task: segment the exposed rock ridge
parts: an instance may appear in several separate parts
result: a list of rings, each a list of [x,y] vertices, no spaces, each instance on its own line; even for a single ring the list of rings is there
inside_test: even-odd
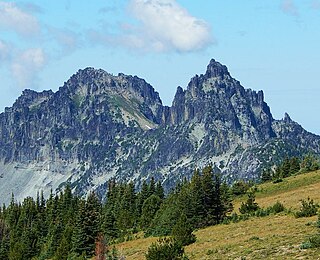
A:
[[[264,100],[263,92],[246,89],[230,75],[227,67],[212,59],[204,74],[193,76],[186,89],[178,87],[171,107],[163,106],[159,95],[149,83],[139,77],[121,74],[113,75],[100,69],[88,68],[78,71],[55,93],[51,91],[36,92],[32,90],[25,90],[13,105],[0,115],[0,197],[3,201],[9,201],[12,191],[16,194],[18,199],[30,195],[34,196],[42,188],[47,195],[51,189],[55,190],[69,182],[77,193],[84,195],[91,190],[96,190],[102,197],[105,193],[108,180],[113,177],[120,181],[134,181],[138,187],[142,180],[154,177],[158,180],[162,180],[167,190],[173,186],[175,182],[191,175],[194,168],[210,163],[230,181],[239,178],[256,179],[263,168],[275,164],[284,155],[300,155],[306,152],[320,153],[320,137],[309,133],[287,115],[281,120],[273,119],[270,109]]]

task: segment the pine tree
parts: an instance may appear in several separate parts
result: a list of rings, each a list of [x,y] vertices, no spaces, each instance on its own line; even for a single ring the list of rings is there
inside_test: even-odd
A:
[[[292,157],[290,160],[290,175],[292,175],[298,173],[300,170],[300,162],[299,158],[296,157]]]
[[[7,259],[8,257],[9,250],[10,234],[9,226],[8,226],[3,217],[5,216],[1,216],[0,221],[0,259]]]
[[[72,252],[76,255],[80,255],[83,253],[87,254],[86,253],[91,251],[91,248],[89,244],[88,246],[88,236],[87,236],[85,220],[86,216],[85,217],[86,213],[85,201],[81,200],[79,204],[79,208],[74,229],[74,231],[72,237]]]
[[[149,197],[154,194],[155,194],[156,189],[156,185],[154,177],[152,177],[150,181],[150,183],[148,189],[148,197]]]
[[[107,239],[112,241],[114,239],[118,237],[119,231],[116,224],[116,219],[113,212],[111,208],[105,205],[104,210],[103,208],[102,225],[102,231],[106,238]]]
[[[287,156],[281,166],[282,177],[285,178],[289,176],[290,176],[290,169],[291,167],[290,160]]]
[[[85,208],[86,212],[84,216],[84,221],[83,223],[85,228],[86,236],[86,241],[87,245],[85,250],[87,255],[92,256],[94,253],[94,247],[96,239],[100,230],[101,210],[101,204],[98,198],[95,194],[96,193],[90,193],[85,204]]]
[[[162,201],[164,198],[164,191],[163,187],[160,182],[157,182],[156,185],[155,191],[155,195],[157,195]]]
[[[59,245],[56,250],[54,259],[57,260],[67,260],[70,252],[71,250],[71,242],[73,230],[73,228],[71,225],[67,225],[65,228],[65,229],[60,240],[59,241]]]
[[[144,202],[149,196],[149,187],[145,180],[144,180],[142,184],[141,190],[137,195],[136,207],[137,215],[139,216],[141,215],[142,207]]]
[[[270,181],[272,178],[272,174],[270,170],[271,169],[264,169],[262,172],[261,177],[261,181],[264,182]]]
[[[202,172],[201,184],[202,188],[202,207],[204,208],[205,214],[204,218],[206,226],[212,224],[214,224],[215,220],[217,217],[218,211],[221,203],[220,194],[220,186],[215,183],[213,178],[213,174],[212,167],[210,164],[209,166],[205,167]]]
[[[192,230],[191,226],[188,221],[186,215],[182,213],[180,217],[175,225],[172,230],[172,235],[175,240],[180,243],[184,246],[194,243],[196,240],[196,238],[194,234],[192,234]]]
[[[244,204],[243,201],[239,209],[239,210],[241,214],[251,214],[258,210],[259,208],[258,204],[255,201],[255,195],[253,191],[250,191],[248,194],[248,198],[246,202]]]
[[[199,228],[199,227],[203,227],[205,224],[206,214],[206,210],[203,204],[204,198],[203,200],[204,193],[202,183],[202,177],[199,170],[197,169],[196,169],[191,179],[190,186],[189,188],[188,185],[185,186],[187,190],[184,195],[185,197],[190,196],[190,201],[186,204],[187,208],[186,213],[188,219],[192,219],[191,222],[193,226]]]
[[[150,224],[156,213],[160,207],[162,201],[161,200],[158,196],[153,194],[147,199],[145,201],[142,208],[142,212],[140,220],[140,224],[142,229],[146,229]]]
[[[228,209],[226,208],[225,201],[223,201],[223,195],[222,184],[221,175],[219,174],[214,174],[213,177],[214,188],[213,197],[213,211],[212,209],[213,219],[214,220],[213,224],[216,224],[221,223],[221,222],[225,216]]]

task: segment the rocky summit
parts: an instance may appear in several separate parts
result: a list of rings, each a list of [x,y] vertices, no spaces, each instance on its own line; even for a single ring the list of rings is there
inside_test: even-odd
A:
[[[76,73],[56,92],[49,91],[37,92],[30,90],[25,90],[12,106],[0,114],[0,194],[1,202],[8,202],[13,191],[18,201],[27,196],[35,196],[42,189],[47,196],[51,191],[57,191],[68,183],[77,194],[84,195],[94,189],[102,198],[106,192],[108,179],[113,178],[120,182],[133,181],[139,188],[143,180],[148,180],[152,177],[163,182],[164,187],[168,190],[177,182],[192,175],[194,169],[211,163],[216,171],[221,172],[226,179],[231,182],[236,179],[258,179],[263,168],[272,166],[285,156],[301,155],[310,152],[320,155],[320,137],[306,131],[286,114],[282,120],[275,120],[264,100],[263,92],[246,89],[230,75],[227,67],[212,59],[207,67],[205,74],[197,75],[192,78],[186,89],[178,87],[171,107],[164,106],[158,94],[151,85],[141,78],[120,74],[115,76],[100,69],[87,68]]]

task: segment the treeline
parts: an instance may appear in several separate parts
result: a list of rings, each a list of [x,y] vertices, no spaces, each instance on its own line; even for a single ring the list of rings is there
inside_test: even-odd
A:
[[[73,194],[70,187],[66,186],[64,190],[57,194],[51,194],[46,200],[41,193],[35,198],[28,197],[21,203],[16,202],[13,196],[10,204],[0,208],[0,260],[42,260],[46,259],[59,260],[71,260],[86,259],[95,256],[99,259],[121,259],[112,244],[132,239],[137,233],[142,231],[147,236],[171,236],[174,240],[164,240],[158,245],[153,245],[146,256],[149,259],[157,259],[160,250],[170,256],[177,251],[183,257],[183,246],[194,242],[195,238],[191,231],[196,229],[225,222],[236,222],[253,215],[262,216],[283,211],[283,205],[278,204],[266,209],[261,209],[255,202],[253,183],[248,183],[241,180],[230,186],[222,180],[220,174],[214,173],[210,165],[201,170],[195,170],[190,180],[184,180],[165,196],[161,183],[157,182],[152,178],[149,183],[143,182],[141,190],[137,192],[133,183],[117,183],[113,180],[109,180],[105,203],[102,203],[94,193],[90,193],[86,198],[81,198]],[[307,156],[301,160],[294,158],[288,158],[273,171],[269,171],[261,176],[269,176],[263,181],[272,180],[277,180],[297,173],[319,169],[319,163],[313,156]],[[231,214],[233,207],[232,201],[233,197],[248,193],[248,200],[240,206],[241,215]]]
[[[292,157],[290,158],[288,157],[283,160],[283,162],[276,166],[275,169],[270,168],[268,169],[263,170],[261,176],[261,181],[264,182],[271,181],[276,182],[280,182],[284,178],[286,178],[296,174],[304,173],[317,170],[320,169],[320,163],[318,159],[314,156],[309,154],[310,155],[307,155],[301,159],[297,157]]]
[[[80,198],[72,194],[70,186],[66,186],[64,190],[58,194],[52,194],[46,200],[41,193],[36,199],[29,197],[20,203],[16,202],[13,196],[10,205],[1,207],[0,214],[0,259],[6,260],[49,259],[57,260],[72,259],[86,259],[96,255],[103,255],[102,260],[108,254],[110,259],[118,259],[118,254],[109,244],[130,239],[139,231],[144,231],[146,236],[155,235],[173,235],[184,245],[194,242],[195,238],[191,233],[193,229],[220,223],[232,209],[232,204],[230,188],[221,178],[219,174],[213,173],[212,166],[207,166],[202,171],[196,170],[190,181],[184,181],[165,197],[163,187],[153,179],[148,183],[144,182],[140,191],[136,191],[133,183],[125,184],[117,183],[113,180],[110,181],[106,198],[106,203],[102,203],[94,193],[90,193],[87,198]],[[184,234],[190,234],[189,238]]]

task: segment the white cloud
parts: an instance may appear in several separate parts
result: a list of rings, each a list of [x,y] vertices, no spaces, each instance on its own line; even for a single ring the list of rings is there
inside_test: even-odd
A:
[[[135,30],[133,30],[123,37],[128,45],[133,45],[131,47],[151,49],[157,51],[167,51],[174,50],[182,52],[186,52],[200,50],[206,48],[212,43],[212,38],[210,26],[203,20],[197,18],[188,13],[188,11],[182,7],[174,0],[131,0],[129,6],[130,10],[135,18],[141,22]]]
[[[39,70],[41,70],[45,64],[46,60],[46,58],[44,52],[41,48],[35,48],[31,49],[28,49],[22,52],[18,55],[17,56],[13,62],[11,67],[12,73],[14,77],[17,81],[20,87],[24,88],[26,87],[30,87],[32,83],[33,84],[37,74]]]
[[[5,30],[11,30],[15,31],[18,35],[23,36],[32,36],[36,34],[40,31],[40,25],[35,17],[19,8],[17,5],[11,2],[6,2],[0,1],[0,29]]]
[[[297,8],[293,0],[283,0],[281,6],[282,11],[287,14],[295,16],[299,16],[299,13]]]

